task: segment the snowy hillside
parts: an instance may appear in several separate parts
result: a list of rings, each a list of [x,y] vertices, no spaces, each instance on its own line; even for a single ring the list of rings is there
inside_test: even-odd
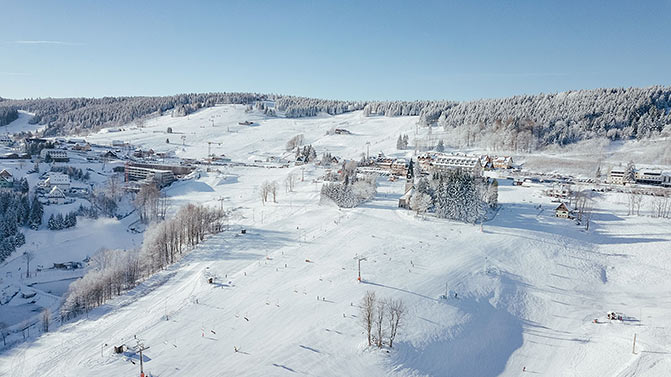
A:
[[[204,109],[183,118],[162,117],[88,136],[87,142],[110,145],[114,139],[182,158],[202,159],[210,152],[230,158],[234,164],[203,169],[190,179],[179,180],[166,189],[172,211],[189,202],[234,209],[230,230],[212,236],[183,259],[120,297],[47,333],[0,352],[0,376],[116,376],[137,374],[138,354],[114,354],[113,345],[145,343],[144,369],[153,376],[289,376],[299,374],[318,376],[515,376],[526,373],[554,376],[661,376],[671,369],[668,351],[671,342],[669,285],[671,238],[671,220],[627,215],[627,198],[621,193],[599,193],[589,231],[569,220],[555,217],[556,204],[542,194],[543,185],[516,186],[501,176],[499,190],[500,211],[482,227],[428,217],[423,218],[397,206],[406,182],[380,179],[376,198],[352,210],[318,203],[323,168],[312,165],[282,167],[266,162],[294,158],[284,147],[290,138],[300,133],[318,152],[356,159],[363,153],[410,156],[413,151],[396,151],[396,138],[401,134],[413,135],[418,117],[363,117],[361,112],[298,119],[270,118],[237,104]],[[392,349],[368,348],[358,305],[367,291],[404,301],[409,312]],[[283,182],[290,173],[302,178],[291,193],[281,189],[276,202],[261,203],[259,188],[265,180]],[[110,247],[131,247],[136,241],[120,230],[128,225],[122,222],[109,222]],[[361,264],[363,282],[357,282],[357,256],[367,257]],[[606,311],[622,313],[623,321],[606,319]],[[79,245],[90,242],[78,224]],[[333,128],[346,128],[352,135],[329,134]],[[637,334],[636,353],[632,353],[633,334]],[[78,247],[55,240],[63,249]]]

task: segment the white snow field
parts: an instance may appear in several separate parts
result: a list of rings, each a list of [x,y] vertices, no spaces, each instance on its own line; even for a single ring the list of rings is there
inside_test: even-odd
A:
[[[427,217],[423,219],[396,206],[405,182],[381,181],[376,199],[352,210],[319,203],[321,168],[312,166],[281,168],[219,166],[195,179],[176,182],[168,190],[174,208],[189,202],[223,205],[236,211],[230,230],[209,238],[179,262],[152,277],[133,290],[53,331],[0,353],[0,376],[114,376],[139,375],[138,355],[113,353],[113,345],[134,345],[136,337],[145,343],[144,368],[152,376],[516,376],[524,375],[569,376],[664,376],[671,370],[670,282],[671,221],[626,215],[627,199],[620,194],[600,194],[590,231],[553,215],[556,204],[541,195],[542,185],[512,186],[506,179],[500,180],[498,215],[482,227]],[[317,150],[356,159],[370,141],[370,153],[394,151],[397,134],[414,132],[416,118],[362,118],[360,113],[302,119],[268,119],[245,112],[242,106],[220,106],[181,118],[163,117],[147,121],[144,128],[96,134],[86,140],[101,142],[124,140],[160,151],[174,150],[181,157],[203,158],[207,153],[207,141],[221,142],[212,151],[245,163],[281,154],[287,139],[300,132]],[[368,348],[357,305],[367,291],[404,301],[409,311],[392,349]],[[281,182],[290,173],[305,177],[290,194],[281,189],[277,203],[261,204],[257,188],[265,179]],[[354,135],[325,135],[331,127],[348,128]],[[356,256],[362,256],[362,283],[357,282]],[[606,311],[622,313],[623,321],[608,321]],[[259,122],[257,126],[240,126],[236,123],[247,119]],[[632,353],[633,334],[637,334],[636,353]],[[177,132],[187,136],[184,148]],[[447,286],[451,297],[442,300]],[[169,125],[175,134],[163,133]]]

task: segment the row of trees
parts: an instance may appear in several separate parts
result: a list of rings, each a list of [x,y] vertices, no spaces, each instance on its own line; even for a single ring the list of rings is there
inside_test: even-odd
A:
[[[369,347],[374,344],[380,348],[387,344],[391,348],[400,328],[404,323],[406,315],[406,308],[402,300],[398,299],[377,299],[375,292],[367,291],[360,304],[360,310],[361,324],[366,332]]]
[[[425,177],[419,180],[411,202],[411,207],[419,212],[432,210],[437,217],[451,219],[471,223],[481,222],[485,219],[489,208],[495,208],[498,203],[498,181],[473,176],[461,170],[462,169],[434,173],[431,178]]]
[[[76,226],[77,223],[76,212],[72,211],[74,212],[70,212],[64,216],[60,213],[56,214],[57,215],[52,214],[49,218],[47,223],[48,229],[53,230],[60,230],[70,228]]]
[[[135,198],[134,203],[140,216],[140,220],[144,223],[148,223],[152,221],[165,219],[165,217],[168,207],[168,200],[166,195],[160,191],[156,185],[152,183],[153,184],[146,184],[141,187]]]
[[[399,150],[404,150],[408,148],[409,142],[409,138],[407,134],[402,134],[404,135],[399,135],[398,140],[397,138],[396,148]]]
[[[275,181],[264,181],[260,187],[260,194],[263,205],[270,199],[268,197],[272,195],[272,199],[275,204],[277,201],[277,195],[279,184]],[[287,177],[287,181],[285,181],[286,186],[288,191],[293,189],[293,181],[289,180],[289,177]]]
[[[647,202],[650,210],[650,216],[654,218],[671,218],[671,197],[666,192],[664,195],[644,196],[650,198],[645,201]],[[641,209],[644,205],[644,197],[642,193],[631,190],[627,195],[628,215],[634,215],[641,216]]]
[[[68,319],[101,305],[111,298],[135,286],[144,278],[176,262],[189,251],[204,240],[206,235],[222,231],[226,214],[222,211],[199,205],[190,204],[181,208],[173,218],[150,226],[145,233],[142,250],[103,250],[92,258],[91,267],[85,276],[71,284],[61,309],[61,319]]]

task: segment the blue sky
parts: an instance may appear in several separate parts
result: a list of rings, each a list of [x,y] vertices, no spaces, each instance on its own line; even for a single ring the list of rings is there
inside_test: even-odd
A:
[[[342,99],[439,99],[464,100],[587,88],[665,85],[671,84],[671,47],[670,43],[671,0],[655,1],[294,1],[19,1],[1,0],[0,5],[0,96],[9,98],[132,95],[165,95],[186,92],[225,91],[247,91]]]

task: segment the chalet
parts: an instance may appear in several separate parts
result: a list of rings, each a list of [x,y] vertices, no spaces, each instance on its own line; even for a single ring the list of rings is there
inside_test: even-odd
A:
[[[49,172],[47,178],[42,182],[42,186],[49,190],[53,189],[53,187],[59,187],[62,191],[66,191],[70,189],[70,177],[66,174],[55,172]]]
[[[249,120],[237,123],[240,125],[243,125],[248,126],[254,124],[254,122],[248,121]]]
[[[625,176],[626,172],[625,169],[617,167],[613,167],[609,172],[608,177],[608,183],[613,184],[617,184],[621,185],[625,184],[626,181]]]
[[[3,169],[0,173],[0,188],[12,188],[13,186],[13,176],[7,170]]]
[[[107,159],[119,159],[119,157],[116,152],[111,151],[107,151],[101,154],[101,156],[102,158]]]
[[[483,169],[488,170],[494,168],[493,161],[492,157],[491,157],[487,155],[482,155],[479,157]]]
[[[563,218],[570,218],[572,217],[570,211],[564,203],[560,203],[558,207],[555,209],[555,213],[556,217]]]
[[[111,146],[112,145],[114,147],[125,147],[127,143],[121,140],[112,140]]]
[[[53,149],[48,149],[46,148],[41,150],[40,154],[40,158],[44,160],[48,158],[52,159],[53,161],[60,162],[65,162],[69,161],[69,159],[66,151],[65,150]]]
[[[513,161],[512,157],[506,156],[504,157],[498,157],[494,159],[493,159],[492,163],[494,168],[499,169],[511,169],[512,167]]]
[[[661,170],[656,170],[642,169],[635,172],[635,183],[660,185],[663,183],[663,176]]]
[[[51,204],[63,204],[65,203],[66,197],[63,191],[58,187],[57,186],[53,186],[51,190],[47,195],[48,202]]]
[[[351,135],[351,132],[349,130],[341,128],[336,128],[334,131],[335,134],[342,135]]]
[[[480,176],[482,171],[482,166],[478,157],[467,156],[463,155],[454,155],[436,154],[436,156],[431,163],[432,170],[435,171],[462,170],[474,176]]]

